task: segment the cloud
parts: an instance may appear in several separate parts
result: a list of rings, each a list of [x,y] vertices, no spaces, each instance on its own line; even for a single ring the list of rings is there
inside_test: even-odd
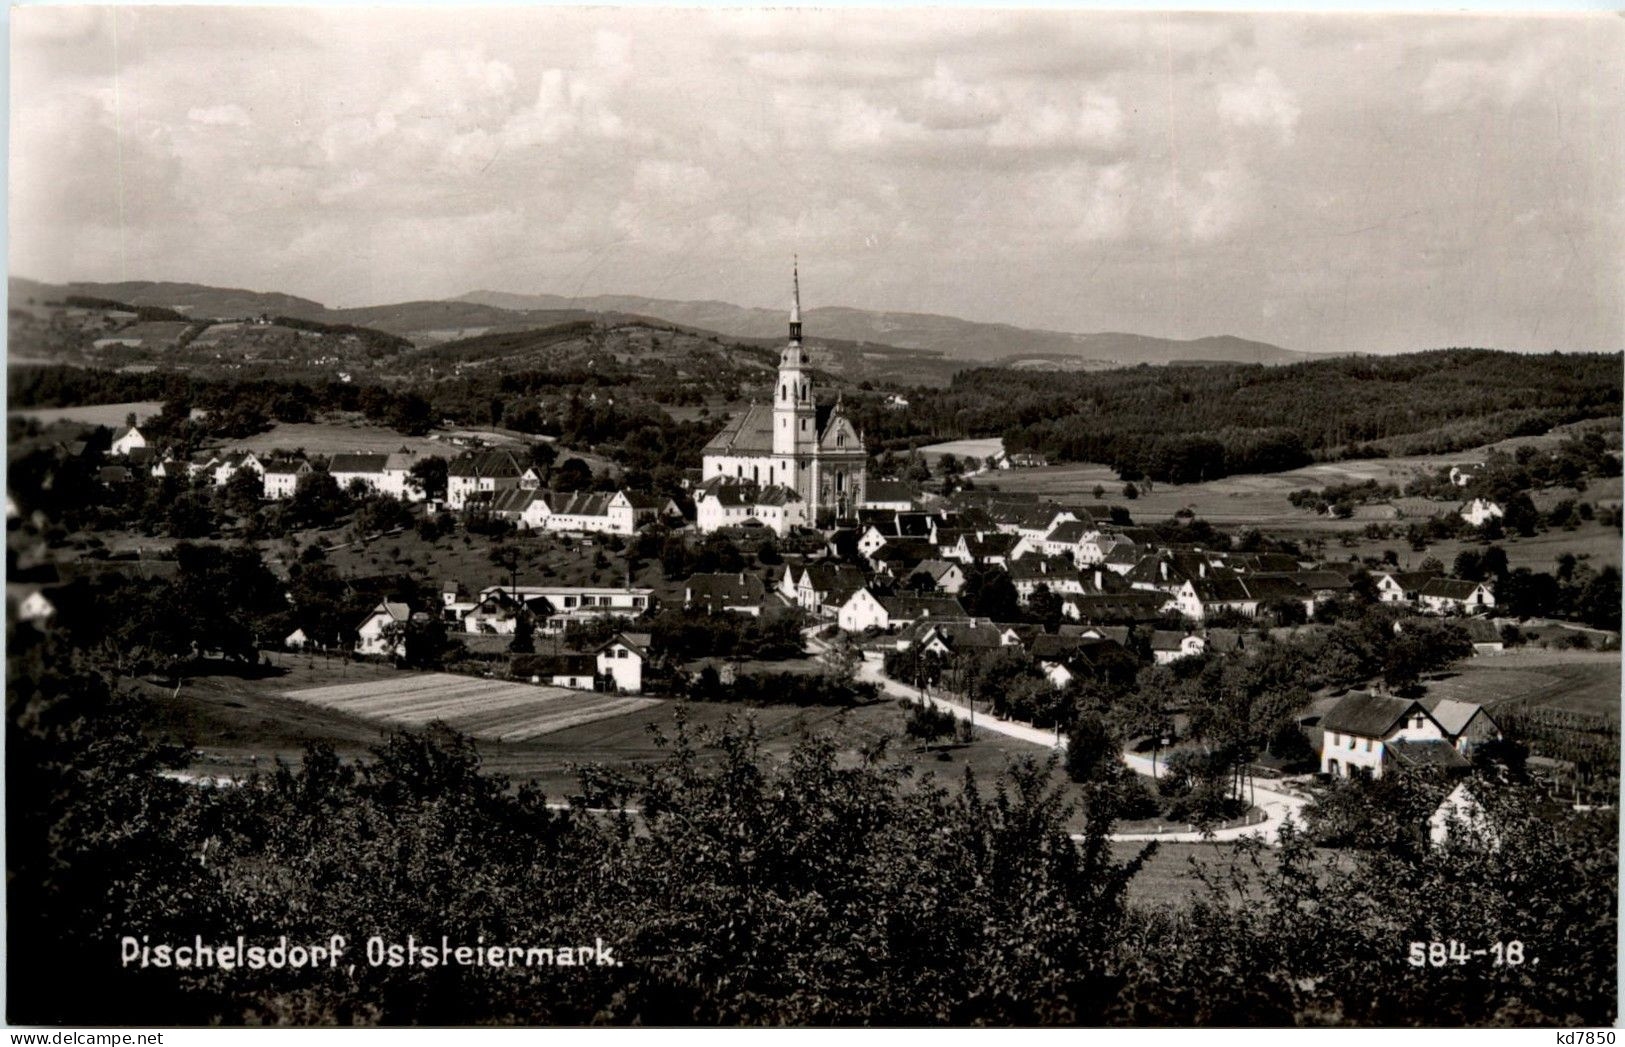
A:
[[[1290,141],[1302,112],[1293,95],[1271,68],[1259,68],[1249,80],[1227,84],[1220,88],[1217,106],[1219,115],[1226,122],[1239,127],[1272,129],[1285,141]]]
[[[241,106],[229,103],[214,106],[194,108],[187,111],[187,118],[193,122],[209,126],[229,126],[248,127],[251,122],[249,115]]]

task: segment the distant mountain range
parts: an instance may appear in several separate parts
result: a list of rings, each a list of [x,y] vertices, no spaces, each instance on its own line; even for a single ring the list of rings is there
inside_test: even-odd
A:
[[[971,321],[933,314],[872,311],[826,306],[805,311],[803,317],[808,336],[935,351],[958,361],[998,363],[1021,361],[1024,366],[1116,366],[1200,361],[1207,362],[1281,364],[1315,358],[1312,354],[1230,336],[1213,336],[1190,340],[1174,340],[1117,332],[1078,334]],[[745,308],[718,301],[683,301],[616,295],[570,298],[554,295],[527,295],[477,290],[457,300],[519,311],[571,309],[641,315],[741,338],[777,338],[785,332],[786,311]]]
[[[719,301],[680,301],[625,295],[574,297],[477,291],[449,300],[420,301],[334,310],[316,301],[284,294],[171,282],[136,281],[50,285],[12,276],[10,285],[13,302],[59,300],[71,294],[144,306],[163,306],[197,318],[240,318],[264,314],[372,328],[406,337],[418,344],[432,344],[493,331],[514,331],[583,319],[652,320],[744,340],[773,342],[785,335],[786,311],[742,307]],[[1038,330],[937,315],[823,307],[803,314],[810,344],[826,339],[859,351],[901,349],[940,358],[934,370],[950,365],[999,364],[1027,369],[1077,370],[1178,362],[1283,364],[1316,358],[1312,354],[1230,336],[1177,340],[1117,332],[1083,334]]]

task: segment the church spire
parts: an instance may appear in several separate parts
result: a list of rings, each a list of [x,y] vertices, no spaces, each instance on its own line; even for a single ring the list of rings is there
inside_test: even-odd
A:
[[[798,259],[793,255],[793,292],[789,326],[789,338],[792,343],[799,343],[802,338],[799,293],[799,270]]]

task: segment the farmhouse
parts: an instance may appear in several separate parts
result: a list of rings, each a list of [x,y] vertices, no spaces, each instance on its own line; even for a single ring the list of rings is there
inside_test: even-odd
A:
[[[1376,571],[1371,574],[1380,602],[1414,604],[1418,601],[1422,587],[1430,580],[1438,576],[1433,572]]]
[[[1166,665],[1183,658],[1199,656],[1206,651],[1206,641],[1202,636],[1191,634],[1184,634],[1171,630],[1155,630],[1152,637],[1151,649],[1155,663],[1159,665]]]
[[[766,595],[765,588],[760,577],[742,571],[737,573],[700,573],[693,575],[687,580],[685,590],[685,607],[701,610],[708,614],[736,613],[759,617],[761,613],[761,605]]]
[[[447,504],[451,510],[462,510],[471,499],[478,500],[482,495],[489,499],[497,492],[519,488],[534,489],[540,485],[539,477],[533,468],[520,462],[512,452],[501,450],[464,453],[448,463]]]
[[[1461,770],[1469,765],[1439,721],[1418,701],[1363,693],[1346,695],[1323,716],[1320,725],[1322,732],[1321,772],[1337,777],[1365,776],[1379,779],[1391,761],[1412,765]]]
[[[865,586],[853,594],[842,604],[837,614],[837,623],[846,632],[857,633],[872,629],[884,630],[905,627],[925,618],[959,620],[966,618],[964,607],[952,597],[906,593],[877,593]]]
[[[917,564],[909,575],[910,581],[922,577],[928,581],[934,590],[956,596],[961,592],[966,583],[966,578],[960,565],[946,560],[926,559]]]
[[[412,614],[407,604],[385,600],[381,602],[362,622],[357,629],[357,652],[364,655],[376,655],[398,657],[404,652],[404,629]]]
[[[1491,520],[1500,518],[1504,516],[1504,509],[1495,502],[1482,498],[1474,498],[1460,508],[1459,514],[1463,520],[1476,527],[1482,526]]]
[[[643,689],[643,670],[649,656],[650,634],[622,632],[599,648],[596,654],[598,673],[620,693],[641,694]]]
[[[798,492],[786,485],[770,484],[765,486],[724,476],[719,476],[703,482],[695,493],[697,529],[703,533],[710,533],[723,528],[743,526],[754,522],[767,527],[782,538],[796,528],[809,526],[807,505]]]
[[[147,447],[148,442],[137,427],[126,427],[120,429],[113,439],[109,449],[109,454],[117,456],[128,456],[134,450]]]
[[[907,482],[895,480],[869,480],[866,486],[863,498],[859,504],[861,510],[892,510],[902,512],[910,511],[914,505],[912,492]]]
[[[1435,577],[1425,583],[1419,593],[1420,609],[1426,612],[1436,614],[1476,614],[1486,612],[1496,606],[1490,583]]]
[[[300,478],[314,472],[308,461],[302,459],[269,461],[264,464],[263,483],[264,497],[271,500],[287,500],[294,496]]]

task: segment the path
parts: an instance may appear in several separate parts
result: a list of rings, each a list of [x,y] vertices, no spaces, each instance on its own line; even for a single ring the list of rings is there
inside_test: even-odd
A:
[[[1301,827],[1304,823],[1301,811],[1309,803],[1307,799],[1255,782],[1253,788],[1255,805],[1266,817],[1262,823],[1215,830],[1210,833],[1191,832],[1139,833],[1113,834],[1112,839],[1121,841],[1222,842],[1257,835],[1272,845],[1277,841],[1280,825],[1289,817]],[[1031,744],[1057,749],[1064,748],[1066,742],[1054,732],[993,717],[986,712],[976,713],[966,706],[933,695],[928,698],[936,707],[947,710],[958,719],[973,722],[975,726]],[[920,690],[885,677],[879,657],[864,656],[857,670],[857,679],[875,684],[888,694],[918,702],[923,699]],[[1152,760],[1140,755],[1125,753],[1122,758],[1129,769],[1149,777],[1160,777],[1165,768],[1158,764],[1153,775]],[[809,643],[821,649],[827,646],[809,636]]]

